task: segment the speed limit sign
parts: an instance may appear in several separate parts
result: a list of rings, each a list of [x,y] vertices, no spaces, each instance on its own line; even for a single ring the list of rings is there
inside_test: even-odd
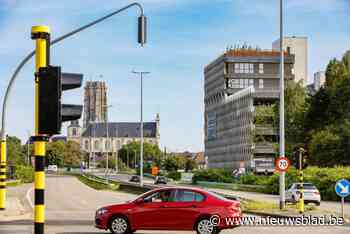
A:
[[[279,172],[283,172],[287,171],[290,165],[290,160],[289,162],[288,158],[284,157],[279,157],[276,161],[276,170],[281,171]]]

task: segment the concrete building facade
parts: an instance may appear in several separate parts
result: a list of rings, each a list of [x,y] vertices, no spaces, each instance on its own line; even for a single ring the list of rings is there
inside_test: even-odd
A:
[[[89,81],[85,83],[84,92],[84,107],[83,124],[83,128],[86,128],[90,122],[105,122],[107,119],[107,87],[104,81]]]
[[[247,49],[236,49],[228,51],[219,57],[214,61],[205,67],[204,71],[205,83],[204,81],[205,94],[204,98],[205,108],[204,117],[205,121],[205,155],[208,159],[208,168],[227,168],[236,169],[244,167],[249,170],[263,170],[273,168],[274,160],[276,153],[274,146],[277,141],[277,131],[272,124],[272,106],[279,98],[279,52]],[[294,56],[285,52],[285,79],[295,79],[292,73],[294,62]]]
[[[319,71],[315,73],[314,74],[314,81],[313,83],[315,91],[317,91],[322,87],[323,87],[326,81],[326,76],[324,71]]]
[[[298,37],[292,36],[294,37],[285,37],[284,40],[284,44],[283,46],[284,50],[288,51],[295,56],[294,73],[296,82],[302,81],[303,85],[305,86],[309,83],[308,80],[308,38],[306,37]],[[274,41],[272,45],[272,49],[275,51],[279,51],[280,49],[280,41],[279,39],[275,41]]]

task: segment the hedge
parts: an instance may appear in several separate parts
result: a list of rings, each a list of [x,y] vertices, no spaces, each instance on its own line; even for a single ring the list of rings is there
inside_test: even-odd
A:
[[[248,173],[243,175],[238,178],[232,178],[230,170],[220,169],[209,169],[207,170],[196,171],[193,178],[193,182],[200,181],[231,183],[254,185],[263,185],[267,187],[265,189],[257,188],[255,191],[273,194],[279,194],[279,172],[269,176]],[[304,170],[304,182],[311,182],[319,189],[322,199],[325,200],[339,201],[340,198],[337,196],[334,190],[335,183],[339,180],[344,178],[350,180],[350,167],[319,168],[317,167],[309,167]],[[288,189],[291,184],[298,181],[295,168],[291,168],[286,174],[286,189]],[[349,197],[345,199],[350,201]]]

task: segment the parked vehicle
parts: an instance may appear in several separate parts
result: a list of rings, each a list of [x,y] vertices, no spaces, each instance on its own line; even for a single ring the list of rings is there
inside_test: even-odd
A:
[[[140,177],[137,175],[133,175],[130,179],[129,181],[132,182],[138,182],[136,183],[140,182]]]
[[[321,199],[320,193],[318,189],[311,183],[303,183],[304,199],[305,204],[312,203],[316,204],[318,206],[320,205]],[[299,201],[301,194],[301,183],[293,183],[290,188],[286,191],[286,201],[289,202],[295,203]]]
[[[167,178],[163,176],[159,176],[155,177],[154,185],[155,184],[167,184]]]
[[[58,166],[56,165],[48,165],[47,172],[48,173],[57,173],[58,171]]]
[[[237,220],[242,217],[242,214],[239,201],[229,200],[211,192],[196,188],[184,188],[174,187],[172,188],[166,188],[156,189],[143,194],[134,200],[126,203],[107,206],[101,208],[96,211],[95,222],[95,226],[100,229],[109,230],[114,234],[121,234],[132,233],[138,230],[167,230],[171,231],[180,230],[189,231],[194,230],[199,234],[215,234],[220,232],[221,230],[237,226]],[[219,217],[219,222],[214,224],[212,217]],[[224,218],[229,218],[236,221],[229,224]]]

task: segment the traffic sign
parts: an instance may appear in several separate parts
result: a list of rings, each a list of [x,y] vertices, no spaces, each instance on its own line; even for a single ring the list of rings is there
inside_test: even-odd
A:
[[[283,172],[287,171],[290,166],[290,162],[288,158],[284,157],[279,157],[276,161],[276,170],[277,170],[281,172]]]
[[[345,179],[342,179],[338,181],[335,186],[335,191],[338,196],[343,197],[348,197],[346,196],[350,195],[350,183],[349,181]]]

